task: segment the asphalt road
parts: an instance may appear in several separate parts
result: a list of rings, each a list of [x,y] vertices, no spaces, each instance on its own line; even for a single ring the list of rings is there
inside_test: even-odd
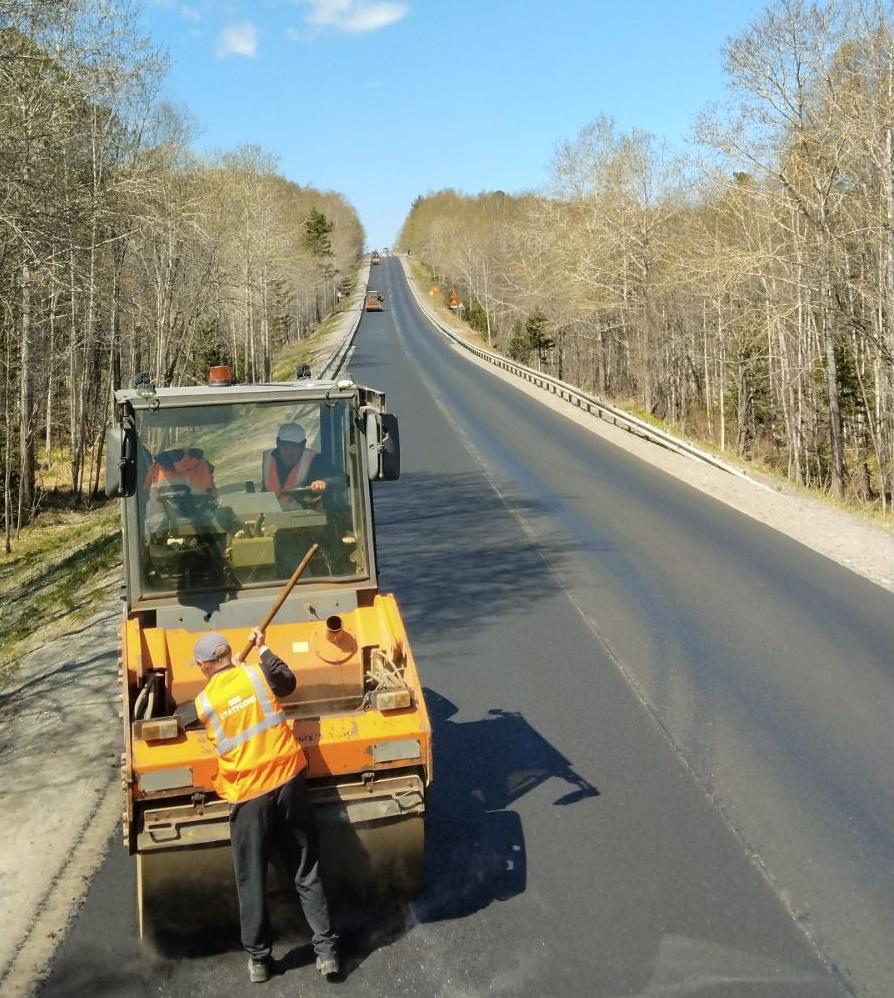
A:
[[[371,277],[386,293],[386,311],[364,315],[351,368],[356,379],[385,390],[401,422],[403,473],[400,482],[375,485],[381,581],[401,602],[435,722],[436,756],[423,895],[409,907],[339,909],[348,972],[343,982],[326,985],[312,970],[307,940],[296,923],[286,927],[277,951],[283,970],[262,993],[317,995],[708,996],[720,998],[824,998],[853,989],[878,996],[894,993],[889,944],[894,927],[891,666],[894,596],[630,457],[472,365],[431,331],[410,300],[398,262],[386,259]],[[161,957],[138,948],[130,862],[115,841],[41,995],[238,995],[247,987],[243,956],[230,943]]]

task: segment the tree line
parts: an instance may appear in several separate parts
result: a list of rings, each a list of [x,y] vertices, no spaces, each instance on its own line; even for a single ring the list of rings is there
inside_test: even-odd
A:
[[[620,132],[609,117],[599,117],[554,153],[547,191],[512,196],[497,191],[471,197],[448,189],[416,199],[403,226],[399,244],[424,260],[437,278],[462,290],[467,320],[492,346],[601,395],[613,397],[748,459],[765,461],[797,482],[863,500],[890,515],[894,469],[894,39],[889,8],[871,0],[833,0],[827,3],[778,0],[724,49],[728,99],[699,116],[692,156],[672,156],[658,137],[641,131]]]
[[[292,184],[278,173],[275,158],[254,145],[203,159],[190,150],[196,131],[188,112],[158,98],[167,61],[139,31],[137,5],[127,0],[0,0],[0,359],[0,464],[6,544],[44,501],[49,473],[79,500],[98,490],[104,433],[114,389],[130,384],[137,373],[148,372],[157,385],[204,381],[210,363],[230,363],[241,381],[268,380],[275,347],[306,335],[334,305],[340,282],[352,273],[365,239],[357,214],[341,195]]]

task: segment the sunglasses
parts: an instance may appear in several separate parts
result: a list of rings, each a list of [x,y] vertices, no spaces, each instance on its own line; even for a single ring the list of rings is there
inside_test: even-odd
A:
[[[198,448],[178,448],[166,451],[161,455],[159,455],[159,459],[165,459],[175,463],[181,460],[185,457],[189,457],[194,459],[198,459],[202,458],[204,453],[202,449]]]

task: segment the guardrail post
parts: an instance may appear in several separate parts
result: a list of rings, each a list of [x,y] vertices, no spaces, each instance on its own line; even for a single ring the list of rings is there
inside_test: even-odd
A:
[[[769,491],[769,487],[757,482],[743,471],[728,464],[667,432],[656,428],[635,416],[601,402],[576,388],[550,376],[544,378],[533,370],[512,362],[492,352],[481,349],[456,333],[439,320],[419,294],[407,272],[405,260],[400,259],[411,291],[421,311],[439,331],[471,353],[528,382],[548,390],[566,401],[572,402],[589,413],[648,441],[659,444],[708,464]]]

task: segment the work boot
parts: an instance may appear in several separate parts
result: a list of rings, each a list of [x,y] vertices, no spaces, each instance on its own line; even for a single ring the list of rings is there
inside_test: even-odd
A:
[[[326,977],[339,974],[339,961],[335,955],[326,957],[316,956],[316,968],[322,975]]]
[[[253,983],[263,983],[268,981],[270,976],[270,959],[257,959],[250,957],[248,965],[250,981]]]

